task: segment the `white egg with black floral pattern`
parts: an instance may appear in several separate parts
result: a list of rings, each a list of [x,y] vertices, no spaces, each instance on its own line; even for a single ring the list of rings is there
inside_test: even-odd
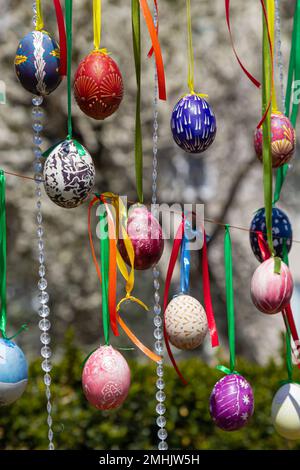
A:
[[[46,159],[44,167],[44,187],[47,194],[54,203],[65,208],[75,208],[84,202],[89,196],[94,186],[95,180],[95,167],[91,156],[87,150],[80,144],[73,140],[65,140],[54,148]]]

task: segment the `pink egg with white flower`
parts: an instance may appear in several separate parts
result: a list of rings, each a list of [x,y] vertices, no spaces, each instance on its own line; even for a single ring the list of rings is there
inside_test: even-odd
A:
[[[275,314],[285,309],[290,302],[293,291],[293,280],[289,268],[285,263],[281,261],[281,266],[280,273],[274,272],[274,265],[275,261],[274,258],[270,258],[263,262],[256,270],[253,275],[251,282],[251,297],[253,302],[257,309],[266,314]]]
[[[84,367],[82,378],[82,384],[84,393],[90,404],[100,410],[108,410],[118,408],[125,400],[128,394],[130,385],[131,377],[130,370],[126,360],[120,353],[110,346],[102,346],[95,351],[88,359]]]

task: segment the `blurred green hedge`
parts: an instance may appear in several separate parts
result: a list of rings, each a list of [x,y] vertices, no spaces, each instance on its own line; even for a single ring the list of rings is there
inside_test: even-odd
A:
[[[91,449],[154,449],[157,442],[157,432],[155,412],[155,365],[144,365],[131,362],[132,384],[128,399],[120,409],[112,412],[100,412],[90,406],[85,399],[81,390],[81,376],[83,355],[73,344],[71,332],[66,338],[64,358],[53,369],[53,426],[56,448],[80,450]],[[238,359],[238,369],[252,385],[255,393],[255,413],[249,425],[241,431],[228,433],[222,431],[215,427],[210,418],[208,407],[210,393],[216,381],[221,377],[221,373],[197,359],[191,359],[180,364],[185,375],[190,381],[187,387],[182,386],[172,368],[166,368],[167,426],[169,447],[173,449],[300,449],[300,442],[289,442],[278,436],[271,425],[270,414],[272,398],[279,386],[278,381],[286,378],[284,366],[277,366],[271,362],[266,368]],[[44,389],[41,377],[40,361],[36,360],[30,367],[30,380],[26,391],[21,399],[12,406],[0,409],[0,449],[47,449],[47,430]]]

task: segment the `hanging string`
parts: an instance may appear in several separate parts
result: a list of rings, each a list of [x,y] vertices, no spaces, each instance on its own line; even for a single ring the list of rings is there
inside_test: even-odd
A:
[[[36,0],[36,22],[35,29],[38,31],[42,31],[44,27],[43,17],[42,15],[41,0]]]
[[[132,27],[133,47],[135,67],[137,88],[136,97],[136,105],[135,128],[135,164],[136,184],[137,196],[140,203],[143,203],[143,159],[142,138],[141,115],[141,41],[140,18],[140,9],[139,0],[131,0],[132,20]]]
[[[71,77],[72,65],[72,28],[73,0],[65,0],[66,29],[67,37],[67,84],[68,106],[68,134],[67,139],[71,141],[73,132],[72,129],[72,81]]]
[[[232,250],[230,233],[230,229],[229,225],[225,225],[224,248],[225,272],[226,294],[227,320],[228,328],[229,351],[230,357],[230,369],[222,365],[217,366],[217,369],[227,374],[237,373],[235,370],[235,325],[234,302],[233,277],[232,260]]]
[[[294,83],[300,80],[300,0],[296,0],[294,13],[294,17],[291,48],[289,62],[289,66],[287,84],[285,102],[285,114],[291,121],[292,126],[296,129],[299,105],[298,99],[293,99],[294,91]],[[283,185],[290,165],[287,163],[278,168],[276,175],[276,180],[273,203],[274,205],[279,201]]]
[[[93,18],[94,38],[94,47],[96,51],[100,50],[101,36],[101,0],[93,0]]]

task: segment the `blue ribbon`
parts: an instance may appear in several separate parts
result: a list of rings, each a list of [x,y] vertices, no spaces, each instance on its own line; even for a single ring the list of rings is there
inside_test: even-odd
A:
[[[184,234],[182,240],[181,248],[180,269],[180,289],[182,293],[188,293],[189,291],[190,277],[190,258],[189,241],[186,236],[186,231],[184,231]]]

